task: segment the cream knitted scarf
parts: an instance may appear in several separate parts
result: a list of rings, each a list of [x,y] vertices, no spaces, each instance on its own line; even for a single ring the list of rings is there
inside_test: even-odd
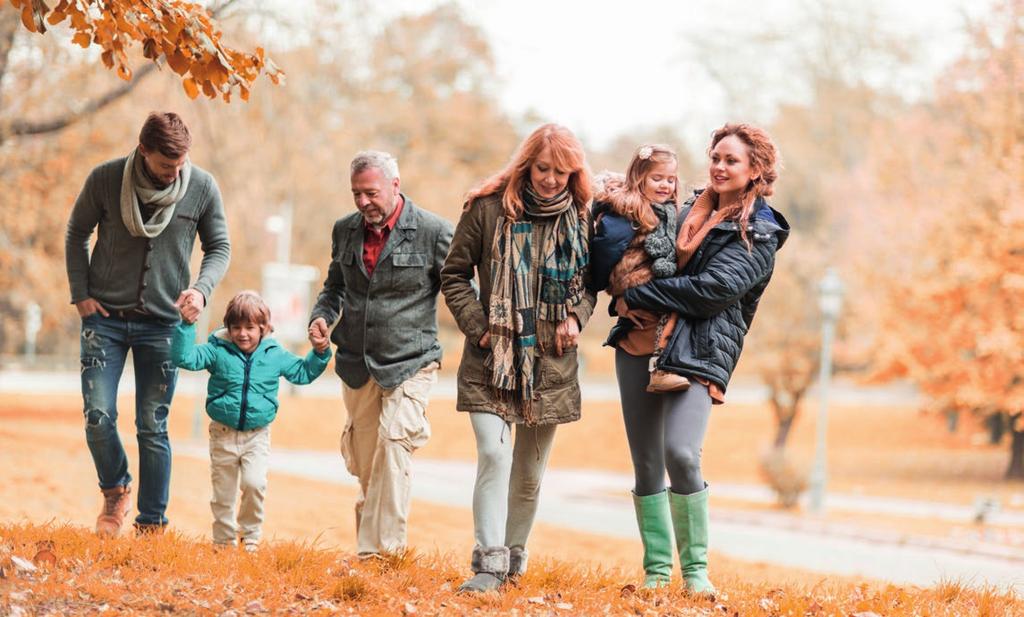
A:
[[[143,168],[144,163],[136,148],[127,156],[122,178],[120,198],[121,217],[131,236],[151,238],[158,236],[172,220],[176,204],[185,194],[188,188],[191,174],[191,163],[187,160],[174,182],[163,188],[156,187],[146,174]],[[151,204],[156,206],[155,212],[144,223],[140,209],[140,203]]]

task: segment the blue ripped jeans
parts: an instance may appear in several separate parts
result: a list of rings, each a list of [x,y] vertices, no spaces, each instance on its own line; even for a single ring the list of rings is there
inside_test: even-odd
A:
[[[117,429],[117,390],[128,352],[132,351],[136,386],[135,407],[135,423],[139,454],[139,479],[137,495],[138,515],[135,523],[143,525],[167,525],[165,513],[169,497],[171,454],[167,430],[167,418],[176,383],[177,370],[170,358],[171,337],[176,324],[165,321],[128,321],[95,313],[82,319],[81,346],[81,379],[83,396],[86,440],[96,467],[101,490],[131,483],[126,454]]]

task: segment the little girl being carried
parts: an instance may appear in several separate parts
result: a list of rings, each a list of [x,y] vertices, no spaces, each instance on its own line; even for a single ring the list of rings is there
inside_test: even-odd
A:
[[[210,376],[205,409],[211,420],[209,427],[212,489],[213,540],[216,545],[236,545],[239,533],[246,551],[256,550],[262,534],[270,441],[270,424],[277,415],[279,378],[283,377],[293,384],[309,384],[323,372],[330,357],[329,342],[300,358],[285,349],[271,337],[270,311],[263,299],[254,291],[242,291],[228,303],[224,319],[224,326],[210,334],[207,344],[195,345],[195,325],[184,321],[176,329],[172,342],[172,359],[178,367],[190,370],[209,370]],[[241,487],[240,507],[236,516],[235,505]]]
[[[675,277],[678,265],[676,242],[679,226],[677,156],[670,147],[654,144],[639,147],[630,162],[626,175],[607,173],[598,176],[593,211],[595,232],[591,245],[591,284],[595,291],[604,290],[616,301],[630,288],[644,284],[655,278]],[[649,392],[664,392],[684,390],[690,385],[686,377],[654,368],[655,364],[671,335],[678,319],[677,313],[659,314],[644,310],[629,311],[633,327],[616,345],[634,356],[651,355]]]

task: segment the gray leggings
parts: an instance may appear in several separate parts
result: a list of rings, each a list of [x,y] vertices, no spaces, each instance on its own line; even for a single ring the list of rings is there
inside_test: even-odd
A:
[[[635,494],[639,496],[653,495],[665,489],[664,476],[667,469],[672,491],[678,494],[692,494],[705,489],[701,468],[701,449],[706,432],[712,403],[707,387],[693,381],[687,391],[662,394],[649,393],[645,390],[649,380],[649,356],[634,356],[616,348],[616,372],[627,439],[631,454],[635,476]]]

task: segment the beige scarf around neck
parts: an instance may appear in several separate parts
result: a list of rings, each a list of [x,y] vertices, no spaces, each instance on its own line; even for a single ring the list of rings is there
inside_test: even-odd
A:
[[[143,168],[144,163],[136,147],[127,158],[123,172],[120,197],[120,208],[122,220],[131,236],[151,238],[158,236],[172,220],[176,204],[187,192],[191,174],[191,163],[187,159],[174,182],[163,188],[156,187],[149,178]],[[140,199],[142,204],[151,204],[156,206],[155,212],[144,223],[140,209]]]

